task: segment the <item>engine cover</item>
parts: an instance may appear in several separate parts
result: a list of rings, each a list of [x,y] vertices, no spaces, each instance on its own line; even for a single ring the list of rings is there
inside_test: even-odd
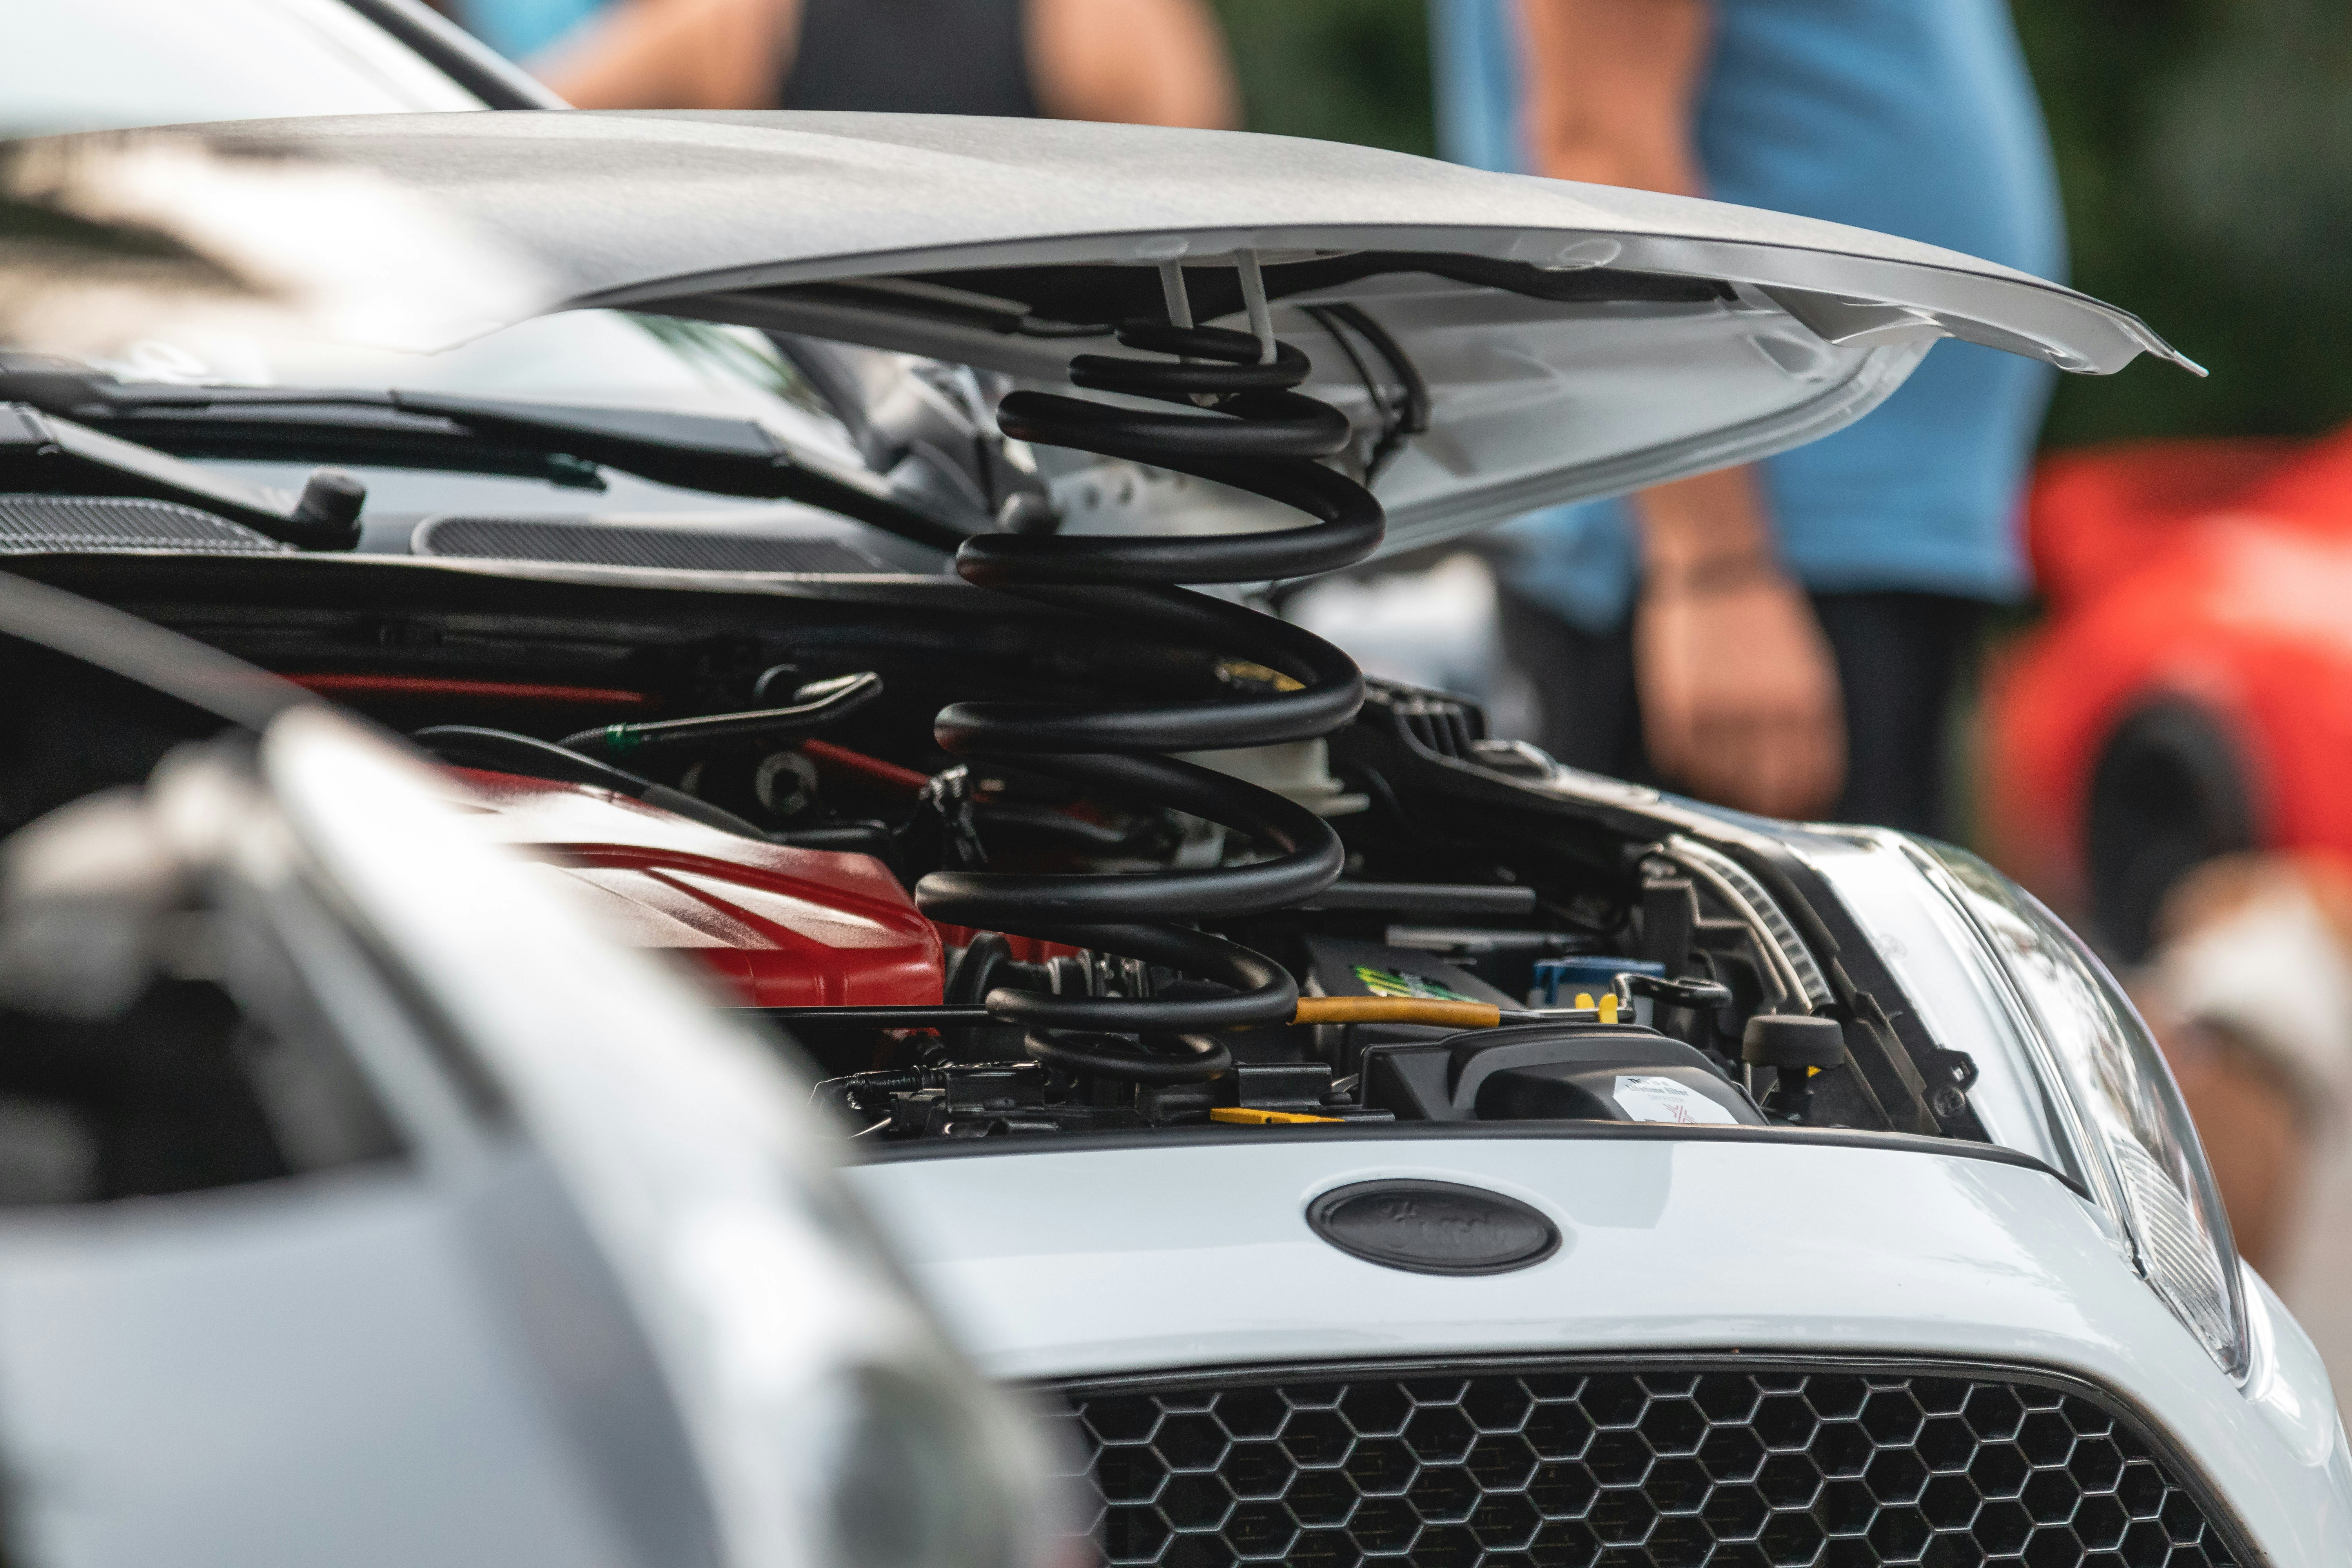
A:
[[[601,788],[455,767],[447,771],[468,788],[465,805],[482,814],[485,835],[524,852],[623,939],[641,948],[675,951],[696,960],[751,1005],[918,1005],[940,1001],[943,979],[942,939],[892,875],[872,857],[760,843],[721,831]]]

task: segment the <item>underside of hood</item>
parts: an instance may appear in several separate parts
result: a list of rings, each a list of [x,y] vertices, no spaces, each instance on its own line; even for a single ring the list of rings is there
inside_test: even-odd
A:
[[[1180,268],[1197,320],[1244,328],[1240,265],[1261,268],[1273,331],[1310,356],[1308,391],[1371,433],[1406,410],[1419,427],[1378,476],[1394,550],[1425,543],[1541,505],[1605,495],[1765,456],[1822,436],[1863,416],[1896,388],[1937,340],[1953,336],[2094,374],[2116,372],[2144,352],[2195,368],[2133,316],[2049,282],[1951,252],[1843,226],[1692,199],[1486,173],[1374,150],[1258,135],[963,117],[772,112],[725,114],[485,113],[256,122],[146,133],[239,158],[320,160],[397,186],[509,249],[546,282],[548,308],[618,307],[709,319],[929,356],[1045,385],[1062,383],[1071,356],[1107,349],[1116,322],[1162,316],[1168,271]]]

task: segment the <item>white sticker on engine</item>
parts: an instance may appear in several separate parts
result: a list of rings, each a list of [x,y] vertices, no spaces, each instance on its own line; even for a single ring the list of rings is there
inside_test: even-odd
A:
[[[1633,1121],[1693,1125],[1738,1125],[1735,1117],[1724,1107],[1703,1093],[1674,1079],[1659,1076],[1617,1076],[1613,1092],[1614,1098]]]

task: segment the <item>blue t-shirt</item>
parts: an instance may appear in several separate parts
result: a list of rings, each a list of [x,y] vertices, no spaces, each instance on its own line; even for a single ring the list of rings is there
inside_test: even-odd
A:
[[[603,6],[606,0],[461,0],[457,14],[465,26],[494,49],[511,59],[523,60],[555,45]]]
[[[2005,0],[1714,0],[1714,43],[1699,102],[1696,142],[1710,195],[1723,201],[1834,221],[1948,247],[2050,279],[2064,271],[2063,224],[2049,144]],[[1822,591],[1920,590],[1995,600],[2016,598],[2027,584],[2015,514],[2054,373],[2044,365],[1973,344],[1939,342],[1899,391],[1853,426],[1764,462],[1763,478],[1783,559],[1807,586]],[[1521,128],[1519,0],[1432,0],[1442,153],[1454,161],[1519,173],[1529,163]],[[1639,566],[1628,508],[1608,501],[1540,511],[1507,526],[1527,557],[1514,584],[1590,630],[1622,624]]]

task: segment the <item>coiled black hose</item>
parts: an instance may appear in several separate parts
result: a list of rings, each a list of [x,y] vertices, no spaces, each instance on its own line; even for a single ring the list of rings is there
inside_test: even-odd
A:
[[[1175,357],[1154,361],[1089,353],[1071,361],[1075,385],[1179,405],[1185,413],[1138,409],[1029,391],[1007,395],[998,416],[1007,437],[1171,468],[1277,500],[1316,520],[1293,530],[1206,537],[1075,537],[1009,532],[971,538],[959,549],[957,570],[970,583],[1208,648],[1284,677],[1232,700],[1087,707],[1000,701],[955,703],[937,715],[934,735],[950,753],[1058,777],[1127,801],[1166,806],[1215,822],[1276,853],[1244,866],[1115,875],[1013,875],[951,869],[926,876],[915,889],[919,907],[940,921],[1034,936],[1173,968],[1191,980],[1153,997],[1069,996],[997,987],[984,999],[992,1016],[1028,1026],[1028,1052],[1048,1067],[1142,1082],[1180,1082],[1212,1077],[1231,1065],[1225,1047],[1203,1031],[1287,1020],[1297,1001],[1294,980],[1273,960],[1183,922],[1275,910],[1317,896],[1340,876],[1344,856],[1338,836],[1312,811],[1254,784],[1160,753],[1260,746],[1319,737],[1349,722],[1363,700],[1362,675],[1347,654],[1289,623],[1176,584],[1272,581],[1341,569],[1369,556],[1384,536],[1384,512],[1369,489],[1317,460],[1346,450],[1350,426],[1339,409],[1295,392],[1311,368],[1299,350],[1226,330],[1137,321],[1118,330],[1121,346]]]

